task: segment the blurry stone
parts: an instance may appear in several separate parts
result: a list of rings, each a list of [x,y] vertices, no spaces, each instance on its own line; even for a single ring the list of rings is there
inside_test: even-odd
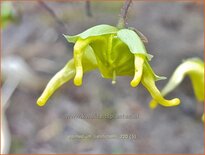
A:
[[[9,57],[4,57],[2,63],[2,79],[8,79],[10,78],[14,80],[19,81],[20,85],[22,85],[31,89],[38,89],[44,86],[45,80],[37,76],[33,71],[26,63],[23,59],[17,56],[7,56]]]
[[[62,132],[62,124],[61,120],[53,120],[53,122],[52,122],[46,126],[37,133],[37,140],[41,142],[43,141],[44,142],[50,141],[53,138]]]
[[[91,124],[88,123],[88,121],[82,119],[74,118],[75,119],[71,119],[69,122],[69,126],[75,130],[77,132],[75,133],[82,134],[88,134],[88,133],[92,134],[94,130],[93,129],[91,125]],[[75,115],[74,113],[73,117]],[[78,115],[77,113],[76,115]]]

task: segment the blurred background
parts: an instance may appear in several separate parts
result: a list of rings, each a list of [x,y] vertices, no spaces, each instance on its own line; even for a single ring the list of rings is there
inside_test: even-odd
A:
[[[114,26],[118,23],[119,13],[123,2],[111,1],[99,2],[95,1],[87,2],[38,2],[13,2],[6,10],[9,15],[8,22],[2,28],[1,77],[2,111],[2,132],[4,153],[111,153],[196,153],[204,153],[204,130],[201,118],[203,111],[203,104],[196,101],[190,81],[187,77],[180,86],[166,98],[180,97],[181,105],[177,107],[166,108],[160,106],[154,110],[149,109],[150,95],[144,87],[140,85],[136,88],[130,88],[131,77],[118,77],[116,85],[111,85],[111,80],[103,79],[98,71],[94,71],[85,75],[82,87],[75,87],[72,81],[68,82],[56,92],[44,107],[37,107],[36,101],[52,76],[65,65],[68,60],[72,58],[72,52],[73,44],[68,43],[61,34],[67,34],[72,35],[77,34],[93,26],[100,24],[109,24]],[[142,2],[134,1],[130,7],[128,17],[128,26],[138,28],[148,39],[147,49],[150,54],[154,55],[151,64],[157,74],[170,77],[176,67],[180,64],[182,60],[191,57],[199,57],[203,59],[204,45],[204,28],[203,3],[187,2]],[[133,119],[68,119],[68,116],[75,114],[89,114],[91,113],[119,115],[123,114],[127,115],[138,114],[139,118]],[[72,139],[72,135],[117,135],[116,138],[95,139],[90,138]],[[156,82],[160,90],[166,84],[168,80]],[[134,135],[134,138],[122,139],[121,135]]]

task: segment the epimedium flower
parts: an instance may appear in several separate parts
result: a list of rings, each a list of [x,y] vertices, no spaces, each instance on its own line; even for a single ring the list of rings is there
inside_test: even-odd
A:
[[[152,55],[148,54],[144,45],[143,41],[143,36],[132,29],[121,29],[108,25],[99,25],[91,28],[77,35],[73,36],[64,35],[68,42],[75,44],[73,49],[73,59],[70,60],[63,69],[58,72],[49,82],[44,91],[40,97],[37,101],[38,106],[43,106],[54,92],[63,84],[73,78],[74,78],[74,84],[77,86],[82,86],[83,74],[92,70],[97,69],[99,70],[103,78],[112,79],[112,84],[116,83],[116,76],[134,76],[130,84],[132,87],[136,87],[140,82],[144,85],[154,99],[161,104],[165,106],[174,106],[179,104],[180,102],[178,98],[173,99],[169,100],[164,99],[160,92],[155,85],[155,81],[158,80],[164,79],[164,77],[160,77],[156,75],[149,64],[152,57]]]
[[[199,58],[189,58],[181,63],[176,69],[172,75],[170,79],[161,92],[162,95],[165,96],[176,88],[183,80],[185,76],[188,76],[190,79],[192,83],[193,88],[196,99],[200,102],[204,101],[204,62]],[[157,107],[158,103],[158,101],[154,99],[150,102],[150,108],[154,109],[155,108]],[[202,117],[202,120],[204,120],[204,114]]]

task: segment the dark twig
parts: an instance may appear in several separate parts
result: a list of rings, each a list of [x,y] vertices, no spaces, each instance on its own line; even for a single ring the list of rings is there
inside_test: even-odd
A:
[[[85,5],[86,9],[86,13],[88,17],[92,17],[91,7],[90,0],[86,0],[86,4]]]
[[[122,28],[126,26],[126,21],[128,10],[131,4],[132,0],[125,0],[124,4],[121,10],[120,17],[118,23],[117,27],[118,26],[120,28]]]
[[[58,18],[58,17],[54,11],[53,12],[52,8],[49,7],[44,1],[40,0],[38,2],[40,5],[41,6],[50,14],[53,19],[57,22],[60,27],[64,29],[64,32],[66,30],[66,26],[62,20]]]

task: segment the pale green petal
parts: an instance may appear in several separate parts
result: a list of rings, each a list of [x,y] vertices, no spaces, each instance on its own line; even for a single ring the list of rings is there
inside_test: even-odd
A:
[[[167,107],[179,105],[177,104],[180,104],[180,100],[177,98],[170,100],[168,100],[164,99],[162,95],[158,89],[155,84],[155,78],[151,72],[149,70],[147,65],[145,64],[144,66],[142,79],[141,81],[142,83],[145,87],[150,93],[154,100],[158,102],[160,104]]]
[[[148,43],[148,40],[146,36],[141,32],[135,28],[131,27],[127,28],[131,30],[132,30],[137,33],[137,34],[144,43]]]
[[[182,64],[177,67],[170,79],[166,85],[162,90],[161,92],[164,97],[166,95],[175,89],[183,80],[185,76],[189,76],[191,80],[194,90],[195,95],[198,101],[203,101],[204,99],[204,63],[198,58],[192,58],[185,60]],[[150,107],[153,108],[154,108],[158,105],[157,101],[153,100],[150,103]]]
[[[153,76],[155,81],[164,80],[167,78],[163,76],[156,75],[148,62],[149,61],[145,61],[145,65],[147,69]]]
[[[201,101],[204,100],[204,66],[203,62],[199,59],[195,58],[190,58],[192,59],[188,59],[182,63],[182,64],[177,67],[170,79],[166,86],[163,88],[162,93],[164,95],[166,95],[175,89],[182,81],[187,74],[191,79],[194,88],[194,92],[196,96],[197,100]]]
[[[152,55],[148,54],[143,43],[141,39],[133,30],[126,29],[122,29],[117,32],[117,35],[122,42],[124,42],[129,48],[131,53],[132,52],[134,54],[140,54],[145,55],[150,61],[152,57]]]
[[[68,42],[70,42],[75,43],[79,38],[84,39],[89,38],[87,37],[99,36],[108,34],[112,34],[117,33],[118,29],[116,27],[108,25],[102,24],[104,25],[98,25],[88,29],[85,31],[77,35],[72,36],[66,35],[64,35]]]
[[[97,67],[97,62],[96,57],[92,48],[88,45],[83,55],[82,64],[83,64],[83,68],[84,72],[86,72],[97,68],[98,66]]]

